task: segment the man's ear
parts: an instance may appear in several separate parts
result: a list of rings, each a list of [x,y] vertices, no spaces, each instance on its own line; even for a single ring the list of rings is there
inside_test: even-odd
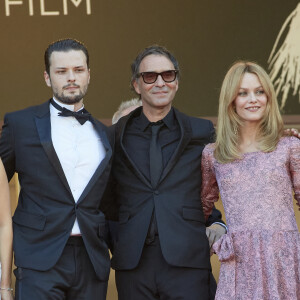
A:
[[[49,75],[46,70],[45,72],[44,70],[44,78],[47,86],[50,87],[51,87],[51,80]]]
[[[135,79],[132,84],[133,84],[134,90],[135,88],[136,93],[140,95],[141,94],[140,91],[138,83],[136,79]]]

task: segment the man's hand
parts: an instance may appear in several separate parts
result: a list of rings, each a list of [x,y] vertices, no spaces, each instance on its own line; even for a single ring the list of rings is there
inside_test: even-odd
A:
[[[300,139],[300,134],[298,130],[293,128],[291,129],[285,129],[284,131],[284,135],[289,136],[294,136]]]
[[[223,236],[226,232],[226,230],[222,225],[218,224],[212,224],[212,225],[206,228],[206,234],[208,238],[209,242],[210,249],[211,249],[213,244]]]

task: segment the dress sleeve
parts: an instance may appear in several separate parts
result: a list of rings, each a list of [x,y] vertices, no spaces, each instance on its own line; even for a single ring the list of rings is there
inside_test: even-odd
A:
[[[300,205],[300,140],[296,138],[291,138],[292,144],[291,142],[290,157],[290,170],[293,186],[294,192],[294,196],[298,204],[299,207]]]
[[[214,167],[213,162],[213,148],[211,143],[204,148],[202,155],[201,169],[202,173],[202,180],[201,197],[204,214],[206,219],[208,218],[211,213],[214,206],[214,202],[218,201],[219,197],[219,191],[216,179]]]

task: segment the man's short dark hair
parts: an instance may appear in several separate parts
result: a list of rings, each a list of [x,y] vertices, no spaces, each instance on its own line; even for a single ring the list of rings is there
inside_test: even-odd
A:
[[[67,52],[73,50],[82,50],[85,55],[88,68],[89,68],[89,56],[88,51],[84,44],[74,39],[60,39],[50,44],[47,48],[44,55],[45,67],[46,72],[50,75],[50,60],[51,54],[55,51],[63,52]]]
[[[178,62],[174,56],[174,55],[169,52],[166,48],[158,45],[153,45],[146,48],[138,54],[138,55],[131,65],[132,76],[131,79],[131,85],[134,91],[133,83],[138,77],[139,73],[139,69],[141,61],[147,56],[150,55],[160,55],[164,56],[170,60],[173,64],[175,70],[178,70],[177,77],[178,79],[179,77],[179,66]]]

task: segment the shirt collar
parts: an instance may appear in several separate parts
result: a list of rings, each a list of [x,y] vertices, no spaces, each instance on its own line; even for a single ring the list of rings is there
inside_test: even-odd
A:
[[[65,104],[56,100],[54,96],[53,95],[53,100],[59,105],[62,107],[63,107],[71,111],[74,111],[74,105]],[[84,103],[82,106],[78,111],[82,110],[84,107]],[[56,108],[53,107],[53,105],[51,105],[53,108],[59,112]]]
[[[176,124],[175,122],[175,118],[173,106],[171,109],[165,117],[161,120],[168,128],[168,129],[172,130]],[[138,121],[139,126],[142,131],[145,131],[147,128],[151,123],[144,114],[142,110],[141,111]]]

